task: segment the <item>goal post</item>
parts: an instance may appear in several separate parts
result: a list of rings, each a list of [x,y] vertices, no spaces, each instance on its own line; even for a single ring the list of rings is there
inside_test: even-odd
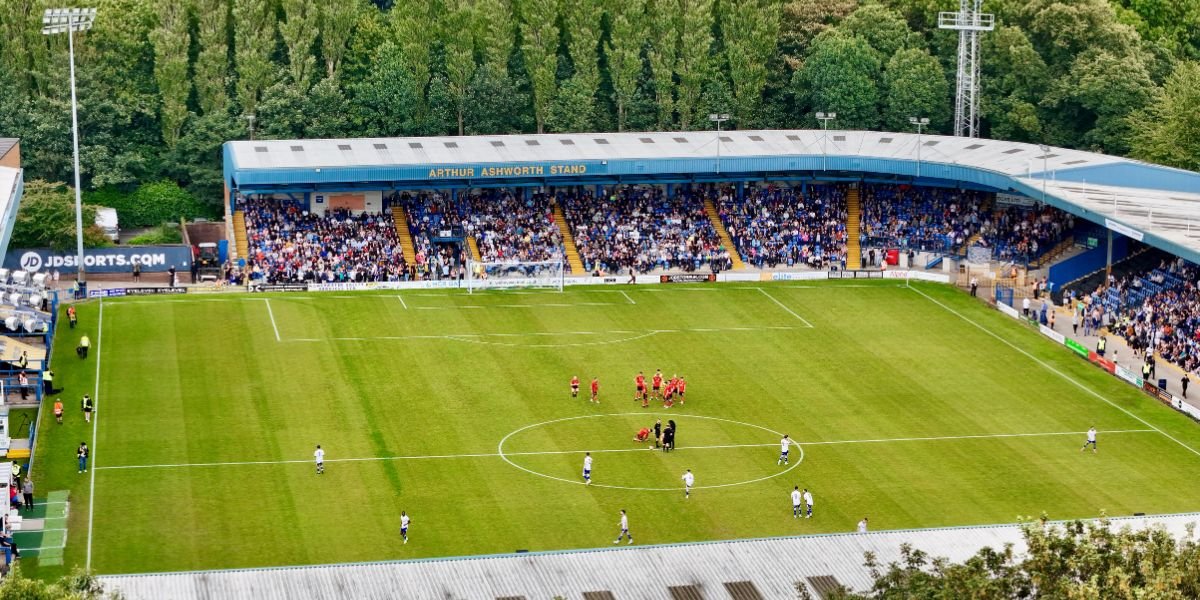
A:
[[[554,289],[561,292],[564,284],[565,272],[563,260],[535,262],[478,262],[468,259],[466,267],[466,286],[469,293],[479,290],[488,289],[521,288],[539,288]]]

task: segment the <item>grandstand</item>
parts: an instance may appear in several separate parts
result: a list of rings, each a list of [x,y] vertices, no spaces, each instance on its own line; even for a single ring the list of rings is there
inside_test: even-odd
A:
[[[1061,311],[1058,329],[1027,327],[952,289],[919,281],[959,281],[1002,263],[1027,269],[1028,279],[1007,281],[1020,299],[1032,280],[1077,281],[1152,246],[1173,257],[1096,291],[1094,304],[1133,328],[1132,340],[1157,334],[1135,322],[1148,300],[1164,307],[1193,292],[1200,241],[1186,226],[1200,200],[1199,175],[1102,155],[998,141],[872,132],[735,131],[336,140],[235,141],[225,144],[228,226],[243,263],[228,270],[264,293],[105,300],[80,306],[82,330],[95,335],[104,368],[68,374],[67,386],[98,391],[102,407],[91,483],[79,484],[72,464],[47,463],[45,476],[95,505],[72,514],[64,564],[89,565],[102,574],[184,571],[167,577],[109,579],[134,597],[194,597],[265,581],[307,596],[337,595],[357,572],[380,590],[440,573],[423,591],[429,596],[544,595],[651,589],[641,584],[552,589],[551,573],[646,561],[737,559],[737,569],[704,574],[688,568],[648,568],[638,578],[663,578],[645,597],[725,596],[756,587],[772,596],[799,582],[815,592],[831,578],[861,588],[869,575],[849,558],[909,538],[965,555],[984,537],[1010,540],[1015,528],[968,528],[1048,511],[1056,518],[1148,512],[1179,527],[1200,504],[1189,478],[1200,452],[1200,430],[1186,416],[1083,361],[1095,338],[1065,336]],[[689,381],[687,404],[646,408],[631,402],[633,375],[658,369]],[[529,280],[532,263],[559,265],[557,291],[462,288],[509,267]],[[683,427],[677,452],[651,452],[630,437],[657,418]],[[764,556],[777,552],[826,554],[830,560],[784,577],[762,577]],[[610,545],[618,509],[629,508],[638,540],[633,551],[581,554],[577,551]],[[813,520],[793,520],[785,504],[794,484],[814,489],[820,509]],[[207,574],[204,570],[411,559],[443,560],[289,570]],[[566,381],[599,378],[600,404],[568,397]],[[1097,457],[1077,452],[1083,430],[1095,423],[1105,443]],[[597,455],[596,486],[576,480],[580,452]],[[79,440],[69,424],[45,446],[67,457]],[[702,484],[687,501],[676,491],[681,470],[693,469]],[[1195,336],[1193,317],[1158,309],[1183,336]],[[793,465],[775,462],[783,432],[799,444]],[[413,514],[412,544],[396,542],[398,510]],[[310,457],[317,442],[328,451],[328,471],[314,479]],[[1193,356],[1181,338],[1164,338],[1163,356]],[[866,513],[882,533],[847,534]],[[499,584],[496,575],[525,568],[531,578]],[[1133,368],[1123,348],[1108,368]],[[230,510],[249,496],[255,510]],[[500,265],[476,274],[470,264]]]

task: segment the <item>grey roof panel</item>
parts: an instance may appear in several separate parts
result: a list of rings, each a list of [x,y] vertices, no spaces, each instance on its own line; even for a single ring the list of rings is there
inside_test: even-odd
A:
[[[1020,529],[1014,525],[871,532],[660,546],[605,548],[587,551],[521,554],[322,566],[113,576],[100,577],[108,589],[120,591],[131,600],[167,598],[178,600],[269,600],[300,597],[315,600],[352,598],[387,599],[398,597],[427,598],[564,597],[593,599],[624,598],[672,599],[671,587],[682,593],[695,588],[706,598],[725,598],[729,582],[748,582],[765,598],[795,597],[795,583],[804,582],[814,594],[833,582],[861,592],[871,585],[870,571],[863,566],[863,552],[872,551],[884,565],[900,558],[900,544],[909,543],[933,556],[961,562],[985,546],[999,549],[1012,543],[1016,552],[1025,550]],[[1112,518],[1113,526],[1139,528],[1159,526],[1179,538],[1187,534],[1188,524],[1200,521],[1200,513],[1161,516]]]

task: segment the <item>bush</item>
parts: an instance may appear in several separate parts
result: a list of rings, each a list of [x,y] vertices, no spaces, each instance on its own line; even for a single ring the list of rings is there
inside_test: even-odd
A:
[[[126,243],[129,245],[153,245],[176,244],[182,243],[182,233],[179,227],[165,223],[157,227],[131,239]]]
[[[120,226],[124,228],[157,226],[169,222],[178,222],[180,218],[190,220],[200,216],[205,216],[209,211],[191,194],[169,179],[140,185],[132,194],[123,194],[114,188],[106,188],[88,193],[84,201],[89,204],[111,207],[117,210]]]

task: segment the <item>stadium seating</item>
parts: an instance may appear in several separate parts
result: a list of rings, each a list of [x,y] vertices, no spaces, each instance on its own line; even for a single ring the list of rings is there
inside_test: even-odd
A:
[[[769,185],[761,187],[749,186],[744,192],[744,200],[739,202],[731,189],[709,192],[718,196],[720,214],[743,259],[755,269],[802,266],[821,268],[844,264],[846,249],[846,207],[844,186],[809,186],[806,194],[799,188]]]
[[[1190,372],[1200,373],[1200,269],[1195,265],[1179,259],[1162,262],[1157,268],[1112,279],[1083,298],[1093,312],[1109,323],[1111,328],[1137,350],[1153,349],[1162,359],[1173,363]]]
[[[707,267],[725,270],[732,266],[729,251],[721,245],[719,236],[704,211],[704,205],[699,196],[680,191],[669,199],[662,188],[630,186],[610,190],[606,198],[596,199],[590,192],[558,194],[558,201],[562,203],[581,258],[588,272],[616,273],[631,270],[644,274],[659,269],[671,269],[691,272]]]
[[[333,209],[320,216],[304,210],[297,201],[262,200],[247,200],[243,203],[248,239],[247,267],[252,281],[271,283],[312,282],[352,282],[399,280],[407,271],[398,244],[396,231],[390,215],[379,213],[353,214],[349,211]]]

